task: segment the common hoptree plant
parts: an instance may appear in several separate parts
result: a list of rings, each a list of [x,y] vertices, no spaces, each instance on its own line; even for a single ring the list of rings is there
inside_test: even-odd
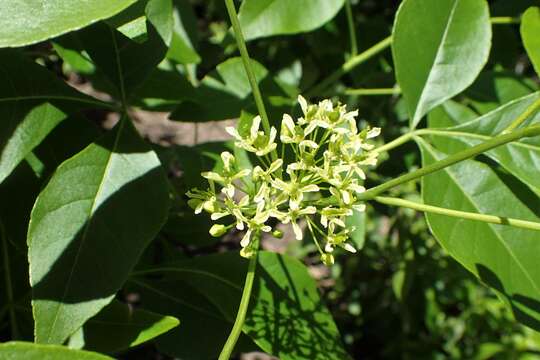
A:
[[[321,262],[332,267],[337,253],[362,251],[353,236],[367,205],[375,203],[424,211],[432,233],[451,256],[496,292],[520,322],[540,332],[540,276],[536,255],[540,249],[539,234],[540,93],[536,92],[520,97],[476,117],[452,99],[462,93],[475,81],[488,60],[493,26],[520,23],[523,44],[536,71],[540,68],[539,9],[531,6],[521,17],[491,17],[485,0],[406,0],[401,3],[390,35],[359,54],[351,3],[298,0],[243,1],[238,15],[233,0],[223,1],[233,30],[214,29],[214,42],[220,37],[230,55],[233,35],[240,55],[226,60],[199,82],[193,65],[202,62],[189,30],[189,7],[185,1],[50,0],[38,5],[11,0],[0,3],[2,34],[0,46],[26,49],[0,49],[0,107],[6,121],[0,133],[0,229],[5,293],[0,313],[9,325],[9,338],[17,341],[0,344],[0,356],[38,358],[100,359],[151,340],[161,352],[180,358],[228,358],[235,352],[259,349],[284,359],[347,359],[338,329],[305,266],[294,258],[260,249],[264,237],[278,241],[289,224],[296,240],[312,240]],[[246,42],[270,36],[308,32],[330,21],[344,4],[351,43],[350,56],[338,69],[302,90],[274,79],[265,84],[268,69],[249,57]],[[168,175],[171,153],[144,140],[132,123],[137,108],[168,112],[172,120],[220,120],[239,116],[238,126],[226,128],[233,140],[228,149],[212,153],[218,165],[189,179],[189,153],[183,158],[187,181],[193,183],[184,196]],[[361,113],[329,98],[341,95],[402,95],[409,123],[406,133],[383,145],[377,139],[386,130],[357,120]],[[183,228],[203,218],[203,229],[215,238],[239,231],[239,251],[184,258],[169,241],[169,237],[188,236]],[[393,88],[338,89],[337,81],[391,46],[396,84]],[[412,139],[423,155],[420,168],[372,186],[368,180],[381,158]],[[52,73],[59,57],[67,69],[87,77],[99,92],[83,93]],[[421,181],[422,201],[386,196],[387,192],[412,181]],[[115,127],[104,132],[87,119],[93,115],[88,110],[117,114]],[[418,128],[427,114],[427,127]],[[30,22],[25,14],[37,14]],[[50,45],[32,45],[48,40]]]

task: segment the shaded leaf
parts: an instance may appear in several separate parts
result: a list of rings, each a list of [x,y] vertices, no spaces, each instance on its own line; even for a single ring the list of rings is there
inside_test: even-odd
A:
[[[475,112],[466,106],[457,102],[449,100],[430,111],[428,115],[428,124],[430,128],[437,128],[455,126],[477,118],[478,116]]]
[[[429,225],[434,235],[448,253],[486,284],[498,292],[511,308],[517,320],[534,329],[540,330],[540,271],[536,255],[540,250],[538,232],[501,225],[488,224],[483,222],[453,218],[432,214],[426,214]],[[514,194],[515,189],[509,186],[487,165],[471,160],[467,160],[422,178],[422,188],[423,200],[427,204],[458,210],[516,218],[533,221],[540,221],[538,217],[529,206],[528,201],[538,201],[537,197],[524,202]],[[428,165],[447,156],[422,140],[417,140],[422,152],[423,166]]]
[[[89,55],[94,63],[109,79],[116,87],[119,93],[115,94],[121,101],[126,100],[133,91],[141,84],[164,57],[167,51],[167,46],[172,36],[172,0],[150,0],[145,8],[147,33],[145,40],[140,43],[129,38],[111,26],[102,22],[82,30],[78,35],[84,49]]]
[[[80,93],[64,83],[43,67],[27,59],[14,50],[1,50],[0,55],[0,81],[5,85],[0,88],[0,114],[3,119],[3,124],[0,130],[0,182],[44,139],[58,124],[66,119],[70,113],[77,113],[81,108],[96,107],[107,107],[107,104]]]
[[[491,42],[491,28],[488,5],[485,0],[443,0],[435,2],[430,0],[405,0],[400,4],[393,30],[393,40],[392,47],[397,79],[408,105],[411,128],[415,128],[425,114],[430,110],[467,88],[479,74],[488,58]]]
[[[174,20],[172,39],[169,50],[167,54],[167,58],[182,64],[200,63],[201,59],[194,46],[197,23],[197,18],[190,4],[186,0],[174,1],[175,8],[173,12],[173,22]]]
[[[227,60],[217,66],[215,71],[204,77],[200,85],[195,91],[193,95],[188,98],[177,107],[170,116],[171,119],[182,121],[204,121],[229,119],[238,117],[243,108],[254,103],[250,96],[251,88],[240,57],[235,57]],[[259,83],[266,78],[268,71],[259,63],[252,59],[252,65],[255,76]]]
[[[532,63],[537,73],[540,74],[540,7],[531,7],[522,15],[520,30],[523,44]]]
[[[180,73],[174,68],[166,69],[160,67],[153,70],[141,86],[139,86],[133,95],[134,102],[146,109],[161,111],[171,111],[184,100],[194,97],[196,90],[189,82],[184,75]]]
[[[346,218],[345,222],[347,226],[352,226],[356,229],[349,235],[351,239],[354,244],[354,246],[357,250],[361,250],[363,247],[365,242],[366,224],[366,215],[365,211],[360,212],[360,211],[353,210],[353,215]]]
[[[266,352],[284,359],[344,359],[349,358],[342,346],[338,330],[329,312],[322,303],[315,283],[304,266],[299,261],[283,255],[261,251],[258,259],[259,263],[250,305],[243,330],[258,345]],[[227,320],[234,321],[241,295],[247,264],[236,252],[201,257],[167,266],[164,270],[176,275],[176,283],[183,282],[197,289],[211,303],[216,307]],[[189,299],[189,294],[183,294],[183,300]]]
[[[483,71],[476,80],[464,93],[466,97],[465,101],[475,110],[480,114],[484,114],[493,110],[510,101],[530,94],[539,88],[531,79],[520,77],[511,72],[497,71]]]
[[[86,323],[82,329],[84,340],[84,349],[106,353],[110,353],[126,349],[130,347],[136,346],[150,340],[178,326],[180,322],[176,318],[159,314],[141,309],[134,309],[129,306],[118,301],[114,300]]]
[[[112,300],[116,292],[122,285],[144,249],[160,228],[165,220],[168,209],[167,182],[156,155],[143,142],[128,121],[124,120],[112,131],[61,165],[38,198],[32,212],[28,235],[28,240],[31,284],[33,289],[33,310],[35,321],[35,341],[45,343],[61,343]]]
[[[27,45],[39,42],[71,31],[80,29],[95,22],[112,16],[134,3],[137,0],[87,0],[83,1],[77,0],[49,0],[45,2],[13,0],[2,0],[0,4],[0,28],[2,28],[2,36],[0,40],[0,47],[15,47]],[[31,21],[28,20],[31,13]]]
[[[335,0],[331,1],[323,0],[298,0],[294,1],[282,0],[244,0],[239,11],[239,20],[246,40],[250,40],[262,37],[284,34],[292,34],[311,31],[323,25],[334,17],[344,4],[344,0]]]
[[[150,309],[175,316],[182,319],[182,325],[177,327],[157,338],[155,342],[159,351],[174,357],[198,360],[217,358],[223,346],[232,327],[231,319],[226,319],[214,305],[195,288],[182,281],[184,277],[189,276],[189,270],[183,271],[179,267],[178,274],[159,279],[154,278],[149,280],[135,279],[129,280],[134,290],[141,295],[141,301],[144,307]],[[256,346],[252,345],[246,336],[242,334],[237,345],[236,350],[247,352],[257,350]]]

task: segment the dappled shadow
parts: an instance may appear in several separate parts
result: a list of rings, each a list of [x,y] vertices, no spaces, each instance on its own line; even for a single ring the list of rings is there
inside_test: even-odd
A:
[[[285,286],[279,284],[274,280],[273,276],[260,266],[257,270],[258,281],[253,293],[257,295],[262,284],[264,288],[271,289],[271,301],[260,299],[256,301],[252,300],[245,327],[250,336],[263,342],[267,342],[271,349],[271,353],[277,357],[287,355],[287,358],[316,359],[346,359],[350,356],[345,352],[336,326],[324,305],[315,293],[299,282],[295,285],[281,257],[279,257],[279,271],[283,272],[287,279]],[[254,308],[255,303],[259,306]]]
[[[107,177],[103,180],[100,176],[92,178],[91,164],[97,161],[99,151],[95,152],[79,165],[63,164],[69,169],[59,173],[64,177],[61,181],[53,177],[39,198],[43,203],[40,211],[34,210],[30,232],[30,260],[33,267],[33,301],[48,300],[42,302],[45,312],[41,315],[63,326],[70,322],[70,314],[62,314],[59,309],[66,304],[81,304],[95,301],[107,303],[121,287],[143,251],[161,226],[168,210],[168,193],[162,169],[158,166],[145,172],[136,168],[144,167],[140,157],[149,150],[129,136],[138,136],[129,123],[117,142],[115,137],[118,127],[95,143],[104,150],[114,152],[117,162],[107,165]],[[98,200],[94,200],[96,187],[95,181],[99,181]],[[74,307],[63,307],[67,312],[74,311]],[[102,181],[108,183],[104,189]],[[85,158],[79,154],[77,159]],[[128,158],[129,153],[136,156]],[[94,207],[91,217],[87,218]],[[122,161],[124,166],[117,165]]]
[[[0,166],[1,172],[9,172],[60,123],[68,118],[69,114],[76,114],[85,109],[98,106],[98,101],[79,93],[67,85],[46,69],[23,56],[18,51],[2,49],[0,53],[0,81],[5,85],[0,88],[0,96],[3,100],[0,104],[0,114],[3,120],[0,130]],[[15,142],[16,146],[10,145],[10,141]]]
[[[510,303],[513,314],[516,319],[523,324],[537,331],[540,331],[540,301],[521,294],[508,294],[501,281],[493,271],[481,264],[475,264],[480,278],[485,284],[494,289]]]
[[[477,79],[465,92],[466,95],[473,100],[482,103],[500,103],[509,101],[509,95],[506,91],[509,83],[502,83],[503,80],[517,82],[519,82],[520,86],[530,91],[528,92],[533,92],[534,90],[520,79],[520,78],[511,72],[495,71],[485,71]],[[526,91],[523,92],[525,93],[517,95],[511,98],[519,97],[521,95],[526,95]]]
[[[538,217],[540,218],[540,202],[538,196],[526,185],[514,176],[503,170],[501,170],[497,165],[492,165],[491,167],[494,171],[494,173],[521,202],[525,206]]]

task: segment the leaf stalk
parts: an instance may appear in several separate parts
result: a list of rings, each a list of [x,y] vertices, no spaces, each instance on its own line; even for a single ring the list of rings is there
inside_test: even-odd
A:
[[[232,26],[237,44],[248,79],[250,84],[256,105],[261,118],[264,130],[266,134],[270,134],[270,123],[259,87],[251,65],[251,62],[243,34],[238,18],[237,12],[233,0],[225,0],[225,3]],[[275,150],[270,153],[273,161],[277,160],[277,153]]]
[[[490,150],[497,147],[520,139],[526,137],[531,137],[540,135],[540,125],[536,125],[527,128],[516,130],[508,134],[500,135],[475,146],[446,157],[446,158],[412,172],[391,180],[358,195],[357,199],[361,201],[370,200],[374,198],[385,191],[402,184],[422,177],[442,169]],[[409,137],[405,136],[401,138],[395,139],[404,142],[409,138],[416,136],[411,132]]]
[[[396,95],[401,94],[401,89],[397,87],[393,88],[359,88],[355,89],[351,88],[345,90],[345,94],[348,95],[364,96],[385,95]]]
[[[358,52],[357,41],[356,33],[354,24],[354,20],[352,11],[351,0],[346,0],[345,5],[349,34],[351,51],[351,55],[353,56],[357,55]]]
[[[402,207],[424,212],[471,220],[501,225],[505,225],[532,230],[540,231],[540,223],[505,217],[461,211],[438,207],[434,206],[410,201],[398,198],[377,196],[373,198],[373,200],[382,204]]]
[[[323,80],[317,85],[307,92],[307,97],[312,97],[322,92],[328,87],[335,81],[345,74],[349,72],[359,65],[376,55],[390,46],[392,41],[392,36],[388,36],[363,52],[353,57],[348,60],[338,69]]]
[[[539,98],[534,102],[517,118],[501,133],[508,133],[514,130],[518,127],[531,116],[535,114],[534,113],[540,109],[540,98]]]

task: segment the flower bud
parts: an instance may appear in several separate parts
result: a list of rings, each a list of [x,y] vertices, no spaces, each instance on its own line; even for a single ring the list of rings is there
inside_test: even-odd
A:
[[[334,264],[334,258],[332,254],[328,254],[326,253],[321,255],[321,260],[325,266],[330,266]]]
[[[277,230],[277,229],[272,232],[272,236],[278,239],[281,239],[283,236],[283,232],[281,230]]]
[[[249,246],[248,247],[242,248],[240,252],[240,255],[245,258],[248,259],[252,257],[255,253],[253,249]]]
[[[210,228],[209,232],[211,236],[215,237],[219,237],[225,234],[228,230],[229,229],[225,226],[221,224],[215,224]]]
[[[216,201],[208,200],[209,201],[205,201],[203,206],[204,210],[211,214],[212,214],[218,211],[219,210],[219,206]]]

